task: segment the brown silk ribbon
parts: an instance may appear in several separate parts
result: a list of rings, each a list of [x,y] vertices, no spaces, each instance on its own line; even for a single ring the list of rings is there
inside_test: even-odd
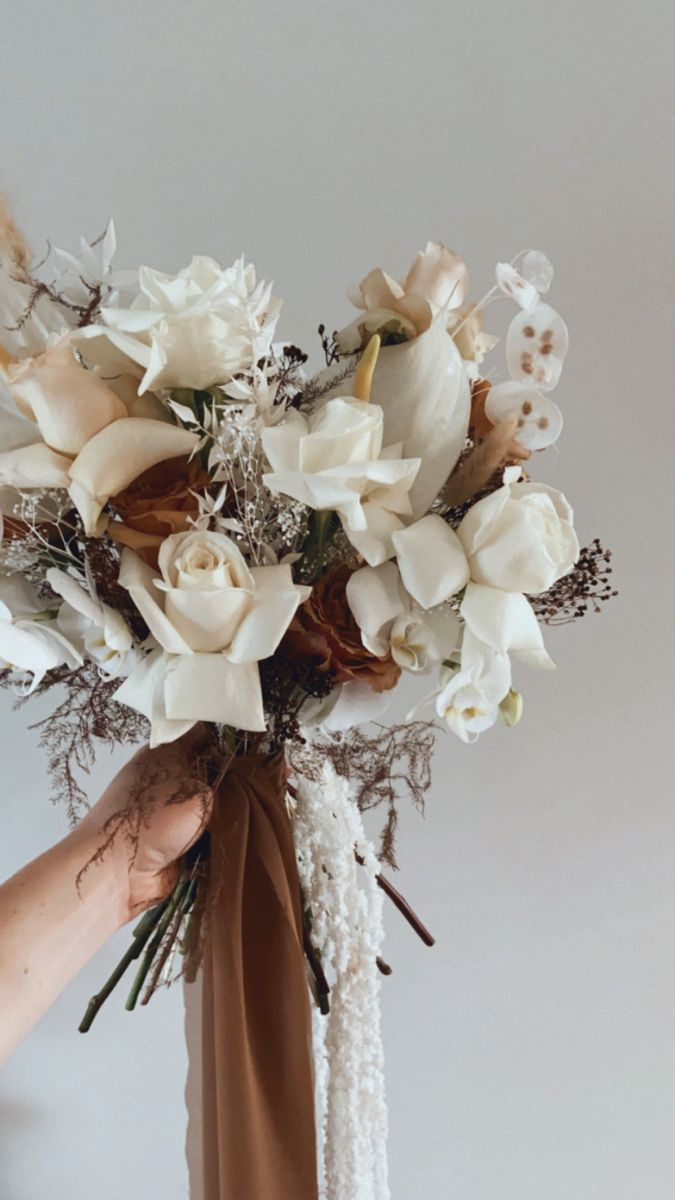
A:
[[[318,1200],[309,996],[303,954],[300,890],[289,818],[286,809],[286,768],[283,755],[235,757],[218,794],[211,826],[212,841],[209,930],[204,951],[203,1002],[203,1090],[204,1200]]]

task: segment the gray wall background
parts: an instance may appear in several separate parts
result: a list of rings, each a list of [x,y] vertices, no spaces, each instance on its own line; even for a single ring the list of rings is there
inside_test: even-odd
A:
[[[442,738],[425,822],[402,806],[400,883],[439,938],[428,952],[391,913],[386,953],[396,972],[384,985],[393,1200],[671,1200],[675,1192],[675,807],[671,783],[673,648],[672,448],[673,308],[673,15],[666,0],[514,0],[350,2],[171,0],[8,3],[3,18],[1,179],[32,242],[68,246],[116,216],[122,263],[177,268],[198,251],[228,262],[244,248],[286,299],[283,331],[310,345],[319,319],[333,327],[349,317],[343,290],[376,263],[400,273],[427,236],[444,240],[467,254],[478,296],[489,284],[494,262],[530,245],[546,249],[558,269],[551,301],[569,321],[573,345],[557,396],[568,422],[560,444],[534,465],[539,477],[562,486],[575,503],[582,540],[600,533],[615,552],[620,598],[601,616],[547,636],[560,668],[555,676],[520,673],[527,713],[519,730],[487,734],[475,748]],[[0,1195],[3,1200],[179,1200],[186,1195],[183,1000],[178,988],[132,1017],[114,1000],[87,1039],[75,1032],[84,1003],[125,945],[124,933],[79,978],[15,1055],[0,1077]],[[65,816],[50,807],[36,737],[2,699],[0,875],[6,876],[65,832]],[[116,766],[104,757],[91,780],[96,795]]]

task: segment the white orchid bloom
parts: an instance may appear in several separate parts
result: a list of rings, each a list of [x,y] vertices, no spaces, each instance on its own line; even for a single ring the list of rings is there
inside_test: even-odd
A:
[[[139,391],[176,387],[202,388],[225,383],[269,353],[281,302],[272,297],[270,285],[256,283],[255,268],[241,259],[225,271],[210,257],[197,256],[174,277],[143,266],[138,273],[138,292],[129,308],[120,307],[116,296],[102,309],[100,322],[81,331],[81,343],[85,352],[95,360],[100,355],[101,339],[106,339],[144,371]]]
[[[10,670],[24,693],[29,694],[35,690],[47,672],[64,664],[74,669],[83,661],[76,649],[58,629],[51,613],[40,604],[26,581],[16,576],[0,576],[0,670]],[[26,676],[32,677],[26,682]]]
[[[296,411],[289,412],[284,423],[262,430],[262,444],[273,471],[262,477],[270,491],[286,494],[316,510],[337,512],[349,540],[370,565],[378,565],[393,554],[392,533],[404,527],[402,518],[411,516],[410,490],[419,468],[419,459],[402,457],[400,444],[383,447],[384,420],[381,407],[350,396],[331,399],[308,419]]]
[[[392,561],[376,567],[364,566],[349,577],[346,589],[347,601],[361,632],[362,641],[367,650],[379,657],[391,656],[401,668],[414,672],[425,671],[438,657],[433,633],[425,622],[424,615],[414,609],[412,599],[404,590],[398,568]]]
[[[89,588],[59,568],[50,568],[46,574],[46,578],[53,591],[64,601],[59,610],[57,621],[63,633],[79,652],[96,663],[103,674],[110,678],[121,678],[129,674],[140,660],[140,652],[134,649],[132,634],[120,613],[97,599],[91,581]]]
[[[159,550],[159,575],[128,548],[123,552],[119,582],[126,587],[159,647],[144,659],[116,693],[116,699],[143,713],[152,722],[152,745],[174,740],[199,720],[211,721],[257,731],[265,729],[258,661],[273,655],[297,608],[310,591],[293,583],[290,565],[248,568],[235,542],[221,533],[194,531],[169,536]]]
[[[506,654],[497,653],[477,639],[468,628],[464,634],[459,668],[449,677],[436,698],[436,712],[463,742],[474,742],[482,732],[494,725],[499,716],[500,705],[509,692],[511,684],[511,672],[509,659]]]

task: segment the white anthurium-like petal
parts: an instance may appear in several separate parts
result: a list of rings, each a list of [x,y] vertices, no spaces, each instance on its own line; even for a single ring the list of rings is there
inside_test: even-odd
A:
[[[168,656],[164,690],[167,717],[172,720],[188,720],[211,721],[261,733],[266,729],[259,670],[256,662],[233,663],[222,654],[196,654],[190,657],[180,656]]]
[[[401,595],[399,572],[394,562],[385,562],[376,567],[366,566],[353,573],[347,581],[346,596],[349,607],[359,627],[364,647],[381,658],[390,651],[389,630],[393,621],[405,611],[405,604]]]
[[[299,605],[309,597],[311,588],[294,584],[289,564],[281,564],[276,566],[257,567],[251,570],[254,587],[252,607],[241,623],[226,653],[228,660],[234,664],[254,662],[270,657],[276,650]]]
[[[174,741],[190,730],[196,722],[196,719],[169,719],[166,714],[165,683],[169,657],[161,650],[155,650],[141,661],[114,694],[114,700],[140,713],[151,722],[150,748],[155,748],[160,745]]]
[[[536,669],[551,670],[556,666],[545,649],[540,625],[530,604],[524,595],[493,588],[470,582],[467,586],[461,608],[461,614],[467,626],[478,639],[500,654],[512,653],[527,665]]]
[[[501,262],[496,265],[496,279],[500,290],[513,299],[524,311],[529,311],[537,305],[540,296],[535,286],[525,278],[509,263]]]
[[[516,419],[518,423],[515,436],[520,445],[529,450],[538,451],[551,445],[559,438],[563,425],[562,414],[556,403],[528,383],[512,381],[492,386],[485,401],[485,414],[494,425],[502,421]]]
[[[21,489],[29,489],[41,487],[52,488],[67,488],[69,484],[70,459],[53,451],[43,443],[36,443],[0,453],[0,485],[6,485]]]
[[[253,605],[253,593],[239,588],[229,587],[221,590],[205,592],[172,588],[165,591],[164,611],[168,621],[194,652],[216,652],[226,650],[231,644],[242,622]]]
[[[549,305],[541,303],[528,312],[519,312],[509,326],[506,339],[506,356],[509,372],[513,380],[524,380],[546,392],[555,388],[561,375],[563,363],[569,346],[569,336],[567,327],[561,316]]]
[[[377,505],[369,503],[366,499],[361,507],[366,528],[357,528],[354,522],[349,524],[345,531],[350,542],[371,567],[378,566],[394,555],[393,534],[403,528],[403,523],[397,515]]]
[[[132,549],[124,548],[122,556],[118,582],[127,590],[153,636],[162,648],[169,653],[179,655],[192,655],[192,649],[167,617],[160,602],[161,594],[155,586],[157,578],[151,567],[144,563]]]
[[[446,331],[445,316],[441,312],[427,331],[410,341],[382,348],[374,372],[370,401],[381,406],[384,416],[384,444],[402,442],[404,456],[409,459],[419,458],[422,462],[410,493],[413,515],[419,516],[426,512],[444,485],[465,444],[470,410],[470,387],[464,363],[454,342]]]
[[[102,430],[89,441],[70,467],[70,478],[75,487],[71,489],[71,496],[82,516],[88,533],[93,532],[92,523],[93,514],[98,506],[98,514],[109,498],[116,495],[152,466],[172,458],[191,454],[198,442],[198,435],[160,421],[127,417],[115,421]]]
[[[429,514],[399,532],[395,532],[392,537],[402,579],[406,589],[423,609],[432,609],[460,591],[469,578],[469,568],[465,552],[456,532],[437,514]]]

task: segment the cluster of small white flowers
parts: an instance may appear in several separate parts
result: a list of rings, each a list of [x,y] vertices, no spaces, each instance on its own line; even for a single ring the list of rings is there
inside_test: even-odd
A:
[[[382,895],[376,881],[378,863],[364,832],[360,814],[350,795],[349,783],[327,762],[317,783],[300,779],[294,821],[294,834],[304,898],[312,916],[311,936],[331,985],[329,1015],[315,1015],[314,1033],[319,1127],[322,1142],[326,1200],[389,1200],[386,1158],[387,1112],[385,1099],[379,997],[380,984],[376,961],[383,943]]]

